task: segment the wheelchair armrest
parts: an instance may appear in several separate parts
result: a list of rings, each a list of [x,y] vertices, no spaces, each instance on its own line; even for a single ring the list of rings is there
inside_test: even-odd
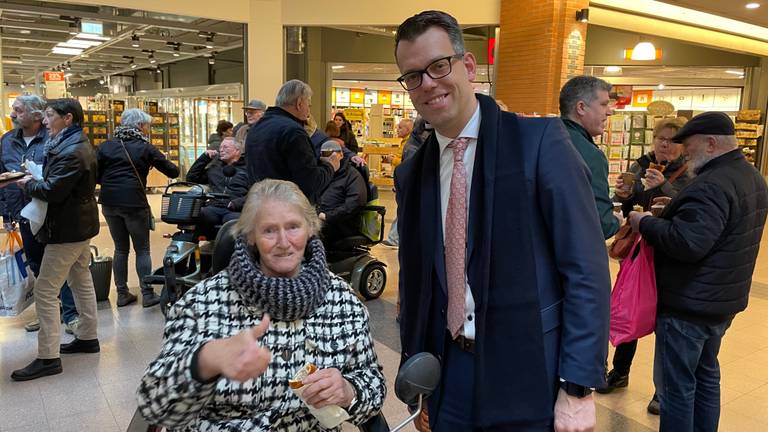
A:
[[[361,211],[374,211],[378,213],[383,216],[384,216],[386,212],[386,207],[382,206],[367,205],[363,207],[362,206]]]
[[[383,414],[381,412],[376,415],[365,422],[358,427],[361,432],[389,432],[390,429]]]

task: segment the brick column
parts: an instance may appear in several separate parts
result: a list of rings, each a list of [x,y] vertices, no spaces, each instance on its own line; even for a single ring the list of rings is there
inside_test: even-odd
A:
[[[512,112],[546,114],[557,114],[559,90],[569,78],[583,73],[587,24],[576,21],[576,11],[589,6],[589,0],[501,0],[500,29],[498,44],[496,97],[504,101]]]

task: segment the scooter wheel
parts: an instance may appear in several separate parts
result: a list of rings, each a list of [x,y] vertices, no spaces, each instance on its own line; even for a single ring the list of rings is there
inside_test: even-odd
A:
[[[358,289],[361,295],[366,299],[370,300],[375,299],[381,296],[386,286],[386,271],[384,266],[380,263],[374,262],[365,267],[361,275]]]

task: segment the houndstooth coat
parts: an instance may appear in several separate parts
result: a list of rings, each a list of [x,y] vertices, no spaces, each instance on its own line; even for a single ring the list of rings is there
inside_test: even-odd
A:
[[[337,368],[356,390],[357,400],[348,410],[352,423],[360,424],[380,411],[386,394],[384,378],[374,350],[369,328],[367,311],[344,280],[333,274],[323,304],[306,319],[289,322],[273,320],[261,343],[272,352],[272,359],[267,370],[257,378],[241,383],[222,378],[206,385],[191,376],[190,364],[194,353],[207,341],[232,336],[245,329],[258,325],[264,312],[257,307],[245,303],[237,291],[231,288],[227,270],[196,285],[170,310],[165,330],[163,347],[158,357],[148,367],[137,391],[140,413],[149,421],[177,431],[306,431],[323,430],[304,404],[288,387],[288,380],[307,363],[313,363],[320,368]]]

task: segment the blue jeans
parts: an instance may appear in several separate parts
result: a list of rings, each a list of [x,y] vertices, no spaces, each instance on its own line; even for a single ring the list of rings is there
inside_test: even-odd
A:
[[[150,251],[150,212],[149,208],[102,206],[102,212],[106,220],[110,234],[115,245],[115,250],[113,258],[113,268],[115,285],[118,293],[128,293],[127,279],[128,275],[128,256],[131,241],[136,255],[136,269],[142,293],[147,294],[153,293],[152,287],[143,283],[143,277],[152,273],[152,267]]]
[[[38,242],[32,233],[28,220],[22,218],[19,224],[19,229],[24,245],[24,252],[30,267],[36,277],[39,275],[40,267],[44,253],[45,245]],[[62,318],[65,323],[70,323],[73,319],[79,317],[71,290],[66,280],[61,288],[60,295],[62,314]]]
[[[657,316],[654,368],[654,381],[660,404],[660,432],[717,432],[720,413],[720,370],[717,358],[723,336],[731,324],[732,319],[717,325],[702,325],[664,315]]]

